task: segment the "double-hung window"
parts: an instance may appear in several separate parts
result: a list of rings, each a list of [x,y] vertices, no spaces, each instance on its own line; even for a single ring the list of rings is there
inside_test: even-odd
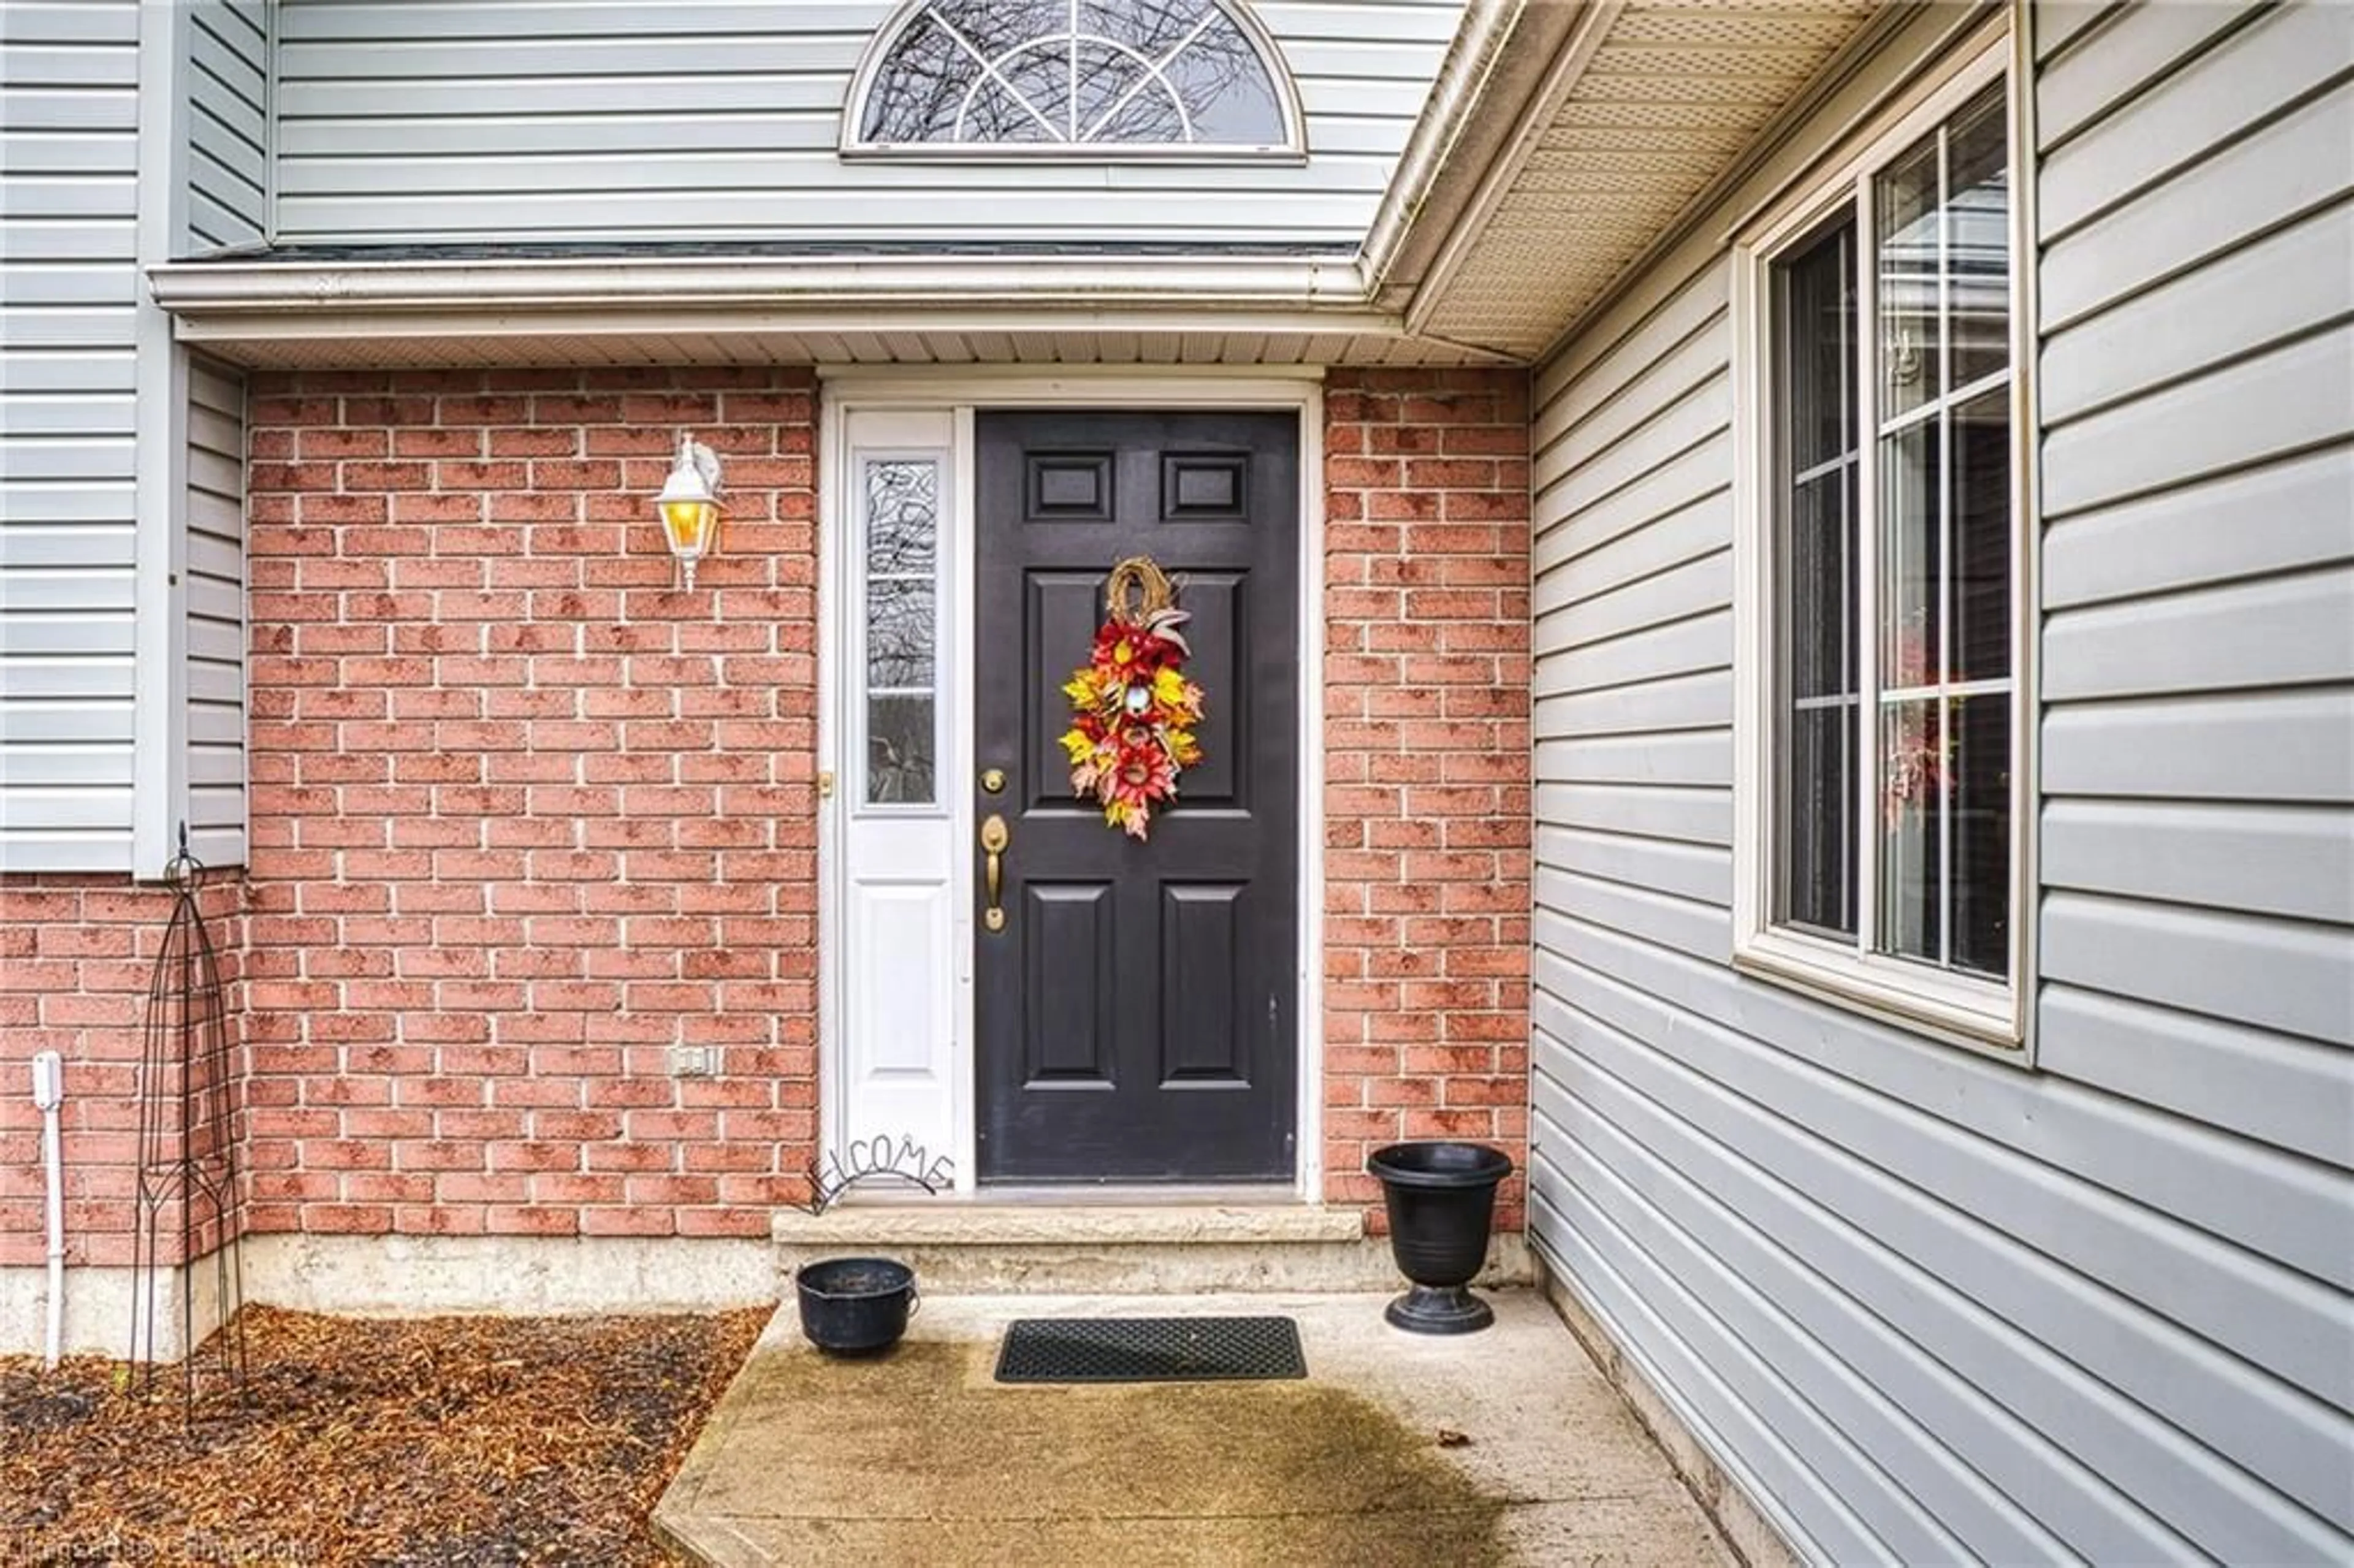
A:
[[[1738,956],[1744,966],[1974,1041],[2009,1046],[2020,1040],[2024,788],[2024,502],[2013,133],[2003,48],[1996,48],[1902,117],[1876,144],[1739,251],[1745,387],[1741,576]]]

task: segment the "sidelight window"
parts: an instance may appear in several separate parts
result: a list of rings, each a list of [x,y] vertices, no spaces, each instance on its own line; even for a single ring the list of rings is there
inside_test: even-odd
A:
[[[2025,525],[2019,463],[2012,156],[2008,83],[1991,58],[1948,88],[1745,260],[1747,381],[1755,394],[1747,437],[1743,577],[1740,956],[1749,965],[2000,1044],[2018,1040],[2022,784],[2020,535]]]
[[[867,457],[862,474],[865,767],[863,799],[871,805],[934,804],[940,723],[938,640],[940,462],[937,457]]]
[[[853,90],[844,132],[845,152],[968,152],[1094,158],[1147,154],[1298,154],[1299,115],[1270,41],[1237,0],[919,0],[879,37]]]

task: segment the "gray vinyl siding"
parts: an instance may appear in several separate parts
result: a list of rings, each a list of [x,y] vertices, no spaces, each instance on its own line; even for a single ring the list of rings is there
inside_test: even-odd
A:
[[[196,0],[187,7],[186,40],[188,157],[187,249],[194,253],[261,244],[267,238],[270,143],[270,6],[265,0]]]
[[[1728,258],[1710,247],[1866,99],[1899,80],[1937,24],[1925,16],[1538,377],[1536,599],[1537,824],[1532,1213],[1534,1238],[1723,1465],[1817,1560],[2346,1562],[2354,1547],[2354,308],[2345,240],[2354,175],[2354,9],[2323,5],[2037,7],[2041,444],[2040,937],[2034,1069],[1915,1037],[1732,969],[1733,418]]]
[[[159,846],[185,819],[197,852],[214,865],[244,858],[243,389],[237,374],[188,359],[142,291],[142,253],[249,242],[260,236],[258,84],[263,73],[260,0],[213,0],[175,7],[122,0],[0,4],[0,870],[152,872],[161,854],[134,842],[143,810]],[[141,712],[139,666],[159,651],[169,700]],[[142,69],[158,134],[143,149],[155,164],[142,170]],[[140,624],[141,574],[162,585],[155,621]],[[143,493],[168,525],[142,531]],[[142,745],[170,751],[145,754],[153,794],[141,795]],[[146,542],[172,560],[141,558]]]
[[[129,864],[133,782],[133,528],[140,7],[136,0],[66,0],[49,5],[11,2],[0,10],[0,865],[11,869],[123,869]]]
[[[2290,6],[2129,11],[2047,52],[2039,80],[2043,306],[2045,727],[2043,1064],[2052,1071],[2338,1165],[2354,1158],[2354,1065],[2344,1051],[2354,1024],[2354,9],[2304,3]],[[2354,1213],[2334,1239],[2354,1255]]]
[[[927,163],[839,157],[839,125],[851,77],[869,38],[894,9],[882,0],[782,5],[776,0],[695,0],[624,6],[562,0],[282,0],[278,15],[279,237],[283,243],[701,238],[1352,243],[1361,239],[1461,13],[1458,0],[1272,0],[1255,8],[1288,58],[1305,107],[1308,163]]]
[[[196,358],[188,369],[184,565],[186,814],[193,852],[209,866],[243,864],[246,857],[246,591],[243,480],[246,454],[245,385],[241,371]]]

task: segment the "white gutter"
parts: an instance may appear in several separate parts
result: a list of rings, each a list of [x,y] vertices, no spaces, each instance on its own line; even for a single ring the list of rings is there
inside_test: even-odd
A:
[[[1409,331],[1419,333],[1426,326],[1460,267],[1479,242],[1537,148],[1540,136],[1525,133],[1525,126],[1550,127],[1554,122],[1623,11],[1625,0],[1580,0],[1579,5],[1553,6],[1545,20],[1567,29],[1541,42],[1550,59],[1534,81],[1515,83],[1524,91],[1484,94],[1473,117],[1507,113],[1506,125],[1484,127],[1490,141],[1500,140],[1476,179],[1469,168],[1455,169],[1447,190],[1455,202],[1443,225],[1426,225],[1417,249],[1422,252],[1405,313]],[[1523,73],[1537,64],[1538,41],[1520,37],[1514,58],[1516,69]]]
[[[63,1224],[60,1112],[62,1098],[62,1061],[58,1051],[42,1051],[32,1058],[33,1098],[42,1119],[42,1158],[44,1172],[48,1269],[45,1308],[44,1367],[54,1370],[61,1358],[65,1247]]]
[[[1529,0],[1471,0],[1383,197],[1360,253],[1361,271],[1369,293],[1381,289],[1405,241],[1437,188],[1465,127],[1470,122]]]
[[[1352,259],[1283,257],[966,257],[910,255],[844,258],[558,258],[220,260],[160,263],[147,271],[155,302],[176,315],[225,316],[482,309],[560,312],[615,308],[872,308],[881,306],[1044,306],[1197,310],[1205,306],[1361,311],[1367,305],[1362,269]]]

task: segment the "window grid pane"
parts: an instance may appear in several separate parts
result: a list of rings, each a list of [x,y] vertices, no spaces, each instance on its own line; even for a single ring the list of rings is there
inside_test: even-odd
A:
[[[1112,148],[1190,145],[1243,150],[1284,149],[1291,138],[1272,65],[1220,0],[930,0],[890,45],[857,117],[859,140],[879,147],[941,144]]]
[[[2009,966],[2012,745],[2009,694],[2006,691],[1958,698],[1948,705],[1946,720],[1951,774],[1947,853],[1955,897],[1947,920],[1949,963],[1956,969],[1994,975],[2005,974]]]
[[[937,690],[939,464],[932,458],[867,459],[863,469],[863,526],[858,555],[864,570],[864,802],[875,805],[935,804],[938,717]]]
[[[1901,156],[1874,180],[1878,291],[1875,301],[1882,346],[1878,408],[1882,419],[1894,418],[1937,397],[1942,389],[1940,297],[1944,271],[1938,201],[1941,132]]]
[[[1844,218],[1773,270],[1775,382],[1786,417],[1776,435],[1777,506],[1774,577],[1776,599],[1777,808],[1774,919],[1850,938],[1857,929],[1854,807],[1861,713],[1855,571],[1860,433],[1855,380],[1855,227]]]
[[[1882,805],[1878,946],[1884,951],[1912,959],[1940,962],[1943,950],[1944,761],[1946,754],[1943,702],[1933,699],[1884,701],[1882,705]]]

